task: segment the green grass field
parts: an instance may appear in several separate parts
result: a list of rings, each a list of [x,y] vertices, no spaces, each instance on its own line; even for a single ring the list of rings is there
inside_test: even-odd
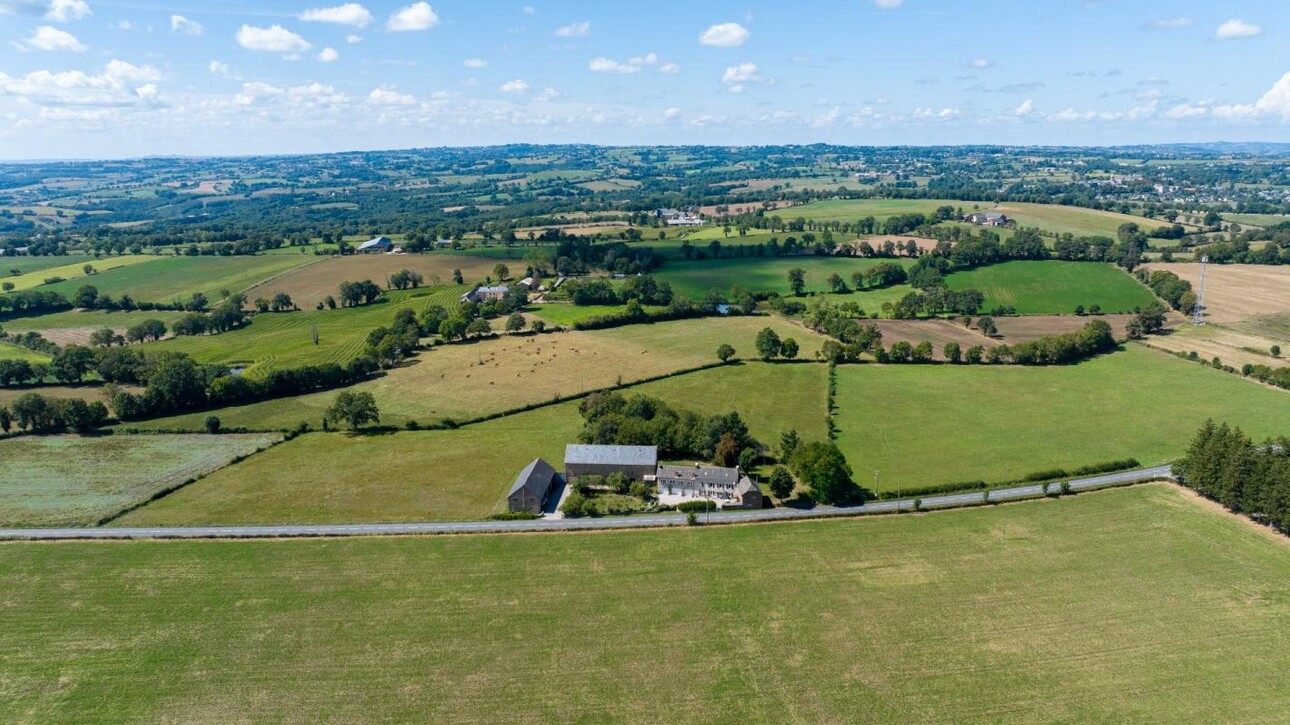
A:
[[[183,257],[134,257],[110,258],[114,261],[144,260],[150,262],[102,272],[89,279],[72,279],[42,288],[71,296],[82,284],[92,284],[102,293],[117,297],[127,293],[136,300],[162,302],[187,299],[193,292],[201,292],[214,302],[222,289],[236,294],[280,273],[299,265],[317,260],[313,255],[292,255],[279,255]],[[102,271],[101,264],[108,262],[107,258],[94,263]],[[48,277],[52,269],[34,276]]]
[[[969,202],[940,199],[833,199],[813,202],[804,205],[766,213],[771,216],[777,215],[786,220],[801,218],[809,220],[833,220],[854,222],[870,215],[881,221],[895,215],[911,213],[932,214],[938,206],[949,205],[970,212],[975,210],[978,205],[983,211],[992,205],[987,202]]]
[[[48,363],[51,359],[49,356],[22,346],[0,341],[0,359],[7,360],[24,360],[28,362],[37,362]]]
[[[945,280],[951,289],[975,289],[987,295],[982,310],[987,311],[1001,305],[1013,306],[1020,314],[1072,314],[1076,306],[1098,304],[1104,313],[1127,312],[1138,306],[1144,306],[1156,299],[1150,291],[1121,270],[1109,264],[1088,262],[1035,261],[1011,261],[950,274]]]
[[[118,520],[114,525],[165,525],[421,521],[477,519],[505,509],[504,498],[520,469],[539,455],[560,467],[565,444],[575,441],[583,423],[573,402],[453,430],[405,432],[371,435],[316,433],[302,436],[203,479]]]
[[[751,434],[773,451],[778,449],[780,433],[791,428],[797,430],[803,440],[824,440],[827,435],[825,421],[827,410],[827,365],[812,363],[764,363],[756,360],[756,350],[748,349],[739,353],[750,362],[666,379],[633,388],[631,392],[658,397],[678,408],[704,413],[734,411],[739,413],[748,425]]]
[[[90,256],[11,256],[0,256],[0,281],[13,281],[15,276],[10,272],[16,269],[22,274],[44,270],[68,265],[73,261],[81,260],[81,266],[86,263],[93,263],[97,260]]]
[[[332,362],[344,363],[360,354],[371,329],[391,322],[399,309],[407,307],[418,313],[433,304],[455,307],[465,287],[452,285],[435,288],[426,287],[411,291],[387,293],[391,301],[352,308],[318,311],[314,310],[256,315],[245,327],[222,334],[172,338],[142,345],[145,350],[171,350],[187,353],[199,361],[245,367],[248,374],[263,374],[275,368]],[[320,343],[314,345],[310,325],[316,325]]]
[[[838,369],[839,444],[863,485],[872,486],[872,471],[880,470],[882,490],[970,480],[1001,481],[1056,467],[1070,468],[1133,457],[1145,465],[1160,464],[1183,454],[1195,430],[1208,418],[1237,424],[1254,437],[1290,434],[1290,393],[1262,386],[1157,351],[1135,346],[1073,366],[1037,367],[1001,366],[843,366]]]
[[[1249,225],[1266,227],[1290,221],[1290,216],[1274,214],[1251,214],[1225,213],[1221,217],[1226,221],[1238,223],[1242,225]]]
[[[124,256],[95,258],[90,256],[56,257],[61,262],[60,266],[31,265],[32,270],[22,275],[5,277],[2,281],[14,283],[16,292],[37,287],[47,290],[59,291],[69,296],[82,284],[93,283],[97,284],[100,275],[119,270],[123,270],[161,260],[153,256]],[[88,280],[83,268],[88,264],[93,266],[95,271],[95,280]],[[67,281],[50,285],[43,284],[45,280],[53,277],[60,277]],[[17,264],[7,265],[10,260],[0,260],[0,268],[8,269],[9,267],[24,268]]]
[[[999,205],[996,210],[1014,219],[1019,227],[1036,227],[1046,232],[1055,234],[1070,233],[1076,236],[1101,236],[1115,238],[1120,225],[1126,223],[1136,223],[1145,231],[1168,225],[1168,222],[1115,212],[1060,205],[1016,202],[1007,202]]]
[[[95,437],[63,436],[27,436],[0,440],[0,526],[87,525],[146,499],[155,492],[226,465],[236,456],[246,455],[271,444],[279,436],[268,434],[229,435],[119,435]]]
[[[181,317],[185,313],[172,311],[128,311],[75,310],[16,318],[0,323],[7,331],[14,332],[76,328],[101,328],[105,327],[120,331],[149,319],[159,319],[168,324]]]
[[[1290,669],[1290,547],[1168,486],[1151,485],[1046,501],[925,515],[789,524],[579,534],[269,541],[0,544],[0,598],[7,614],[0,636],[0,720],[87,722],[395,721],[438,722],[598,722],[603,721],[806,722],[1267,722],[1286,708],[1284,673]]]
[[[727,294],[734,286],[748,292],[771,291],[786,295],[792,294],[787,275],[792,268],[804,269],[807,292],[824,292],[828,290],[827,280],[832,273],[840,274],[850,288],[852,274],[857,271],[864,271],[883,261],[896,261],[907,265],[911,260],[887,260],[867,258],[838,257],[796,256],[792,257],[738,258],[686,262],[682,261],[669,262],[655,275],[658,279],[668,281],[676,293],[700,300],[713,288]],[[868,305],[870,298],[878,301],[872,306],[876,309],[893,294],[896,299],[911,290],[906,285],[894,288],[857,293],[851,297],[864,306]]]

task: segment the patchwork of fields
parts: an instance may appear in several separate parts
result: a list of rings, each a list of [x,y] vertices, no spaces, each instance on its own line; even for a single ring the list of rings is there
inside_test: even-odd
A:
[[[926,515],[776,525],[579,534],[272,541],[0,544],[0,592],[10,615],[0,633],[0,671],[9,696],[0,699],[0,720],[196,721],[293,720],[319,713],[342,721],[659,720],[679,711],[698,721],[1082,721],[1262,721],[1285,705],[1284,682],[1271,674],[1290,670],[1289,552],[1285,541],[1268,536],[1172,487],[1154,485],[1038,502]],[[419,487],[434,473],[409,466],[397,472]],[[516,681],[560,683],[552,687],[516,687]]]
[[[367,334],[373,328],[390,323],[400,309],[407,308],[417,313],[435,304],[454,308],[466,287],[450,285],[446,287],[428,288],[386,294],[390,301],[351,308],[319,311],[309,310],[285,313],[267,313],[254,316],[245,327],[220,334],[171,338],[140,346],[146,350],[169,350],[187,353],[198,361],[246,368],[247,374],[262,374],[275,368],[332,362],[343,363],[358,356],[366,343]],[[314,330],[318,333],[318,344],[313,343]]]
[[[801,348],[801,358],[811,358],[820,348],[825,338],[811,331],[780,319],[735,317],[688,320],[584,332],[566,332],[524,336],[509,336],[463,345],[445,345],[428,350],[404,366],[353,388],[374,393],[385,423],[400,425],[411,419],[426,424],[449,419],[470,419],[599,389],[717,362],[715,348],[723,342],[731,344],[742,357],[755,357],[755,336],[763,327],[771,327],[784,337],[795,337]],[[264,429],[290,428],[305,420],[319,429],[323,412],[335,397],[334,391],[217,410],[225,425]],[[150,428],[200,430],[205,412],[149,421]]]
[[[427,286],[452,284],[454,270],[460,270],[467,284],[482,283],[486,277],[492,276],[496,261],[482,257],[433,253],[435,254],[371,254],[327,257],[290,270],[247,290],[246,294],[249,302],[261,297],[269,299],[281,291],[289,294],[297,306],[305,310],[310,310],[330,296],[337,297],[341,282],[370,279],[383,288],[387,286],[387,277],[401,270],[408,269],[421,273]],[[510,271],[513,275],[525,271],[522,263]]]
[[[853,221],[872,215],[880,222],[892,216],[913,213],[932,214],[938,207],[947,205],[968,213],[976,211],[987,211],[1004,213],[1023,227],[1035,227],[1052,234],[1070,233],[1079,236],[1104,236],[1115,238],[1118,227],[1124,223],[1132,222],[1147,230],[1167,225],[1166,222],[1113,212],[1070,206],[1013,202],[996,205],[988,202],[936,199],[853,199],[818,201],[784,211],[781,215],[786,219]]]
[[[0,526],[84,526],[145,500],[158,491],[226,465],[236,457],[248,455],[277,441],[278,434],[250,434],[246,435],[169,435],[149,436],[113,435],[97,437],[63,436],[31,436],[0,440]]]

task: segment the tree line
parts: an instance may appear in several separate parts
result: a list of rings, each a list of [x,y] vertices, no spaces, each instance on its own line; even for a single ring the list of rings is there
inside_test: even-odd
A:
[[[1283,436],[1257,444],[1239,428],[1208,420],[1196,433],[1183,460],[1175,467],[1181,482],[1204,496],[1218,502],[1235,513],[1243,514],[1284,534],[1290,534],[1290,438]]]

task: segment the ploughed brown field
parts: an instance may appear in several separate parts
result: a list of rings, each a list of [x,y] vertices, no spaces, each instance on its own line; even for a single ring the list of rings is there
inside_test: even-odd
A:
[[[279,292],[286,292],[301,309],[312,309],[329,295],[337,296],[340,284],[346,281],[370,280],[385,288],[387,277],[403,269],[410,269],[421,273],[425,277],[424,285],[451,284],[453,269],[460,269],[467,284],[482,283],[485,278],[493,275],[493,267],[499,260],[482,257],[433,253],[429,254],[369,254],[327,258],[318,262],[293,269],[246,290],[248,305],[258,298],[270,299]],[[522,262],[512,261],[506,263],[511,269],[512,276],[525,270]]]
[[[1135,316],[1131,314],[1106,314],[1094,316],[1048,315],[1030,315],[1014,317],[1000,317],[994,318],[1001,341],[1011,345],[1048,336],[1072,332],[1080,329],[1093,320],[1102,320],[1109,324],[1118,340],[1127,339],[1126,325]]]
[[[882,331],[882,343],[885,348],[890,348],[893,343],[903,341],[915,346],[924,341],[931,342],[935,352],[935,358],[939,360],[943,359],[943,348],[946,343],[957,342],[964,351],[977,344],[988,348],[999,343],[988,338],[975,328],[967,328],[959,321],[932,319],[930,320],[871,320]]]
[[[864,242],[868,242],[872,248],[878,249],[888,241],[891,241],[902,248],[910,241],[914,241],[921,252],[930,252],[936,248],[939,240],[905,235],[869,235],[852,240],[847,243],[857,247]]]
[[[1207,312],[1206,321],[1218,323],[1239,322],[1256,315],[1290,312],[1290,267],[1282,266],[1254,265],[1208,264],[1205,294]],[[1150,265],[1150,269],[1167,270],[1192,283],[1193,287],[1199,289],[1200,263],[1157,263]]]

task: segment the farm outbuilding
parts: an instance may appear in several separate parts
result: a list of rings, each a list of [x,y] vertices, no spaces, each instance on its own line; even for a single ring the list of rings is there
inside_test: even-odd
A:
[[[521,512],[541,513],[558,478],[556,471],[543,458],[536,458],[521,471],[507,496],[508,511]]]
[[[363,243],[357,248],[357,253],[363,254],[376,253],[385,253],[390,252],[393,248],[393,242],[386,237],[380,236]]]
[[[565,462],[565,476],[571,482],[584,475],[605,476],[620,472],[632,479],[640,481],[653,476],[656,471],[658,455],[656,446],[595,445],[570,444],[566,447]]]

